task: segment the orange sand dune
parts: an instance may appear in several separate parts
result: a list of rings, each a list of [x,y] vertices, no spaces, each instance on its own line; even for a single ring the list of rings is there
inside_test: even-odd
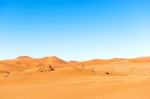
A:
[[[38,58],[34,58],[26,56],[22,56],[15,59],[9,60],[0,61],[0,99],[150,99],[150,57],[143,57],[130,59],[116,58],[105,60],[101,59],[97,59],[86,61],[65,61],[59,58],[54,56],[50,57]]]

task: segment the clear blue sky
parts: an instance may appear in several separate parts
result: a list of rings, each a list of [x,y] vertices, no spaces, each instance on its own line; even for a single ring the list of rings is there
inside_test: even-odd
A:
[[[150,0],[0,0],[0,59],[14,58],[21,55],[26,55],[34,57],[39,57],[55,55],[61,58],[68,60],[83,60],[95,58],[102,58],[125,57],[150,56]]]

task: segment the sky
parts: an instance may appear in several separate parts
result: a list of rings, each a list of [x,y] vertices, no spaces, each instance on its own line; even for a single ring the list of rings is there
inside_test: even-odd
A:
[[[0,0],[0,59],[7,59],[14,58],[18,56],[25,56],[23,55],[34,57],[57,56],[66,60],[83,60],[97,58],[112,58],[116,57],[129,58],[143,56],[150,56],[150,5],[150,0]]]

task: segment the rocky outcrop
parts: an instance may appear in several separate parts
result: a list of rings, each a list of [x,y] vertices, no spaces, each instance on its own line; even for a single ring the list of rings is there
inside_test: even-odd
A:
[[[11,73],[5,70],[0,70],[0,77],[9,77],[7,76]]]
[[[47,72],[54,71],[54,69],[51,65],[47,65],[41,64],[40,69],[39,67],[38,72]]]

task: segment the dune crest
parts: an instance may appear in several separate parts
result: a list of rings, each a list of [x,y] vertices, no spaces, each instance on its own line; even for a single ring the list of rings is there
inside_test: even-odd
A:
[[[26,56],[20,56],[15,59],[17,60],[23,60],[32,59],[32,57]]]
[[[51,57],[47,57],[41,58],[41,60],[46,61],[48,61],[52,63],[65,63],[67,62],[55,56],[49,56]]]

